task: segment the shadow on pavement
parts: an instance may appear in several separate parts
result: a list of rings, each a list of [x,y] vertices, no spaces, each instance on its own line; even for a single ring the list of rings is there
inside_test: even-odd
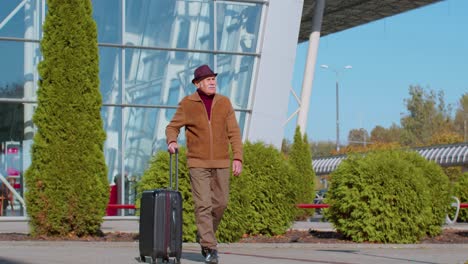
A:
[[[204,259],[200,252],[198,251],[195,252],[197,253],[193,252],[183,252],[182,255],[182,259],[190,260],[192,261],[196,261],[202,263],[204,263]]]
[[[31,264],[31,263],[20,261],[10,259],[2,257],[0,257],[0,264]]]

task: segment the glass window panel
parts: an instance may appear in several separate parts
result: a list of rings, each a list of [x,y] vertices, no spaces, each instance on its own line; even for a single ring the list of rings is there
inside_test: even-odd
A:
[[[218,55],[218,74],[217,78],[218,84],[218,89],[219,93],[229,97],[230,98],[234,108],[243,109],[247,109],[249,100],[250,90],[252,86],[252,76],[254,68],[255,57],[251,56]]]
[[[240,129],[242,137],[243,137],[244,132],[245,128],[246,121],[248,113],[244,112],[236,112],[236,118],[238,122]]]
[[[130,172],[138,180],[140,179],[146,169],[148,168],[151,157],[158,151],[167,149],[165,129],[169,121],[165,117],[165,109],[151,108],[127,107],[129,108],[125,108],[125,133],[124,131],[125,141],[125,169]],[[183,145],[185,141],[183,130],[179,137],[179,143]]]
[[[42,24],[41,5],[41,1],[36,0],[36,1],[31,0],[27,1],[17,0],[9,0],[7,1],[1,1],[0,8],[0,36],[5,37],[11,37],[31,39],[39,39],[40,28]]]
[[[115,176],[121,173],[122,147],[121,141],[122,135],[122,107],[111,107],[103,106],[101,109],[101,114],[103,122],[103,126],[106,132],[107,137],[104,146],[104,150],[105,158],[108,169],[108,177],[109,183],[115,182]]]
[[[98,30],[98,39],[99,43],[121,43],[121,26],[122,22],[121,17],[122,12],[121,9],[121,1],[111,0],[93,0],[93,16],[97,24]]]
[[[33,105],[20,103],[8,103],[0,102],[0,173],[7,178],[18,194],[22,197],[24,188],[24,172],[31,161],[30,152],[30,140],[27,139],[33,136],[27,133],[33,129],[25,126],[31,126],[32,110]],[[21,204],[15,197],[11,202],[13,206],[8,206],[3,215],[13,216],[23,216],[23,209]],[[0,188],[4,191],[10,192],[9,190]]]
[[[38,79],[37,64],[40,58],[39,43],[23,42],[0,41],[0,57],[2,58],[0,61],[0,98],[24,98],[32,100],[36,97],[37,83]]]
[[[99,50],[99,57],[100,70],[99,74],[100,80],[100,89],[104,103],[121,103],[121,49],[116,48],[100,47]]]
[[[196,90],[191,82],[193,76],[193,72],[195,68],[202,64],[206,64],[213,65],[214,55],[205,53],[193,53],[169,51],[162,51],[142,49],[126,49],[126,66],[125,70],[126,74],[125,87],[125,102],[131,104],[154,105],[172,105],[167,101],[172,88],[172,95],[177,84],[179,90],[177,102],[186,95],[190,94]],[[185,57],[185,60],[179,60],[178,57]]]
[[[124,189],[121,175],[125,175],[122,170],[122,117],[122,107],[108,107],[104,106],[101,110],[101,114],[103,121],[103,126],[106,132],[106,140],[104,146],[104,151],[105,159],[108,170],[108,176],[110,195],[109,203],[116,204],[123,204],[121,194]],[[113,209],[109,209],[106,211],[108,216],[112,216],[121,215],[121,210]]]
[[[262,4],[236,3],[233,4],[229,3],[219,3],[217,6],[217,46],[218,50],[226,51],[249,52],[255,52],[258,38],[261,19]]]
[[[125,44],[170,48],[201,49],[213,49],[213,37],[212,33],[213,23],[213,3],[210,1],[191,0],[193,1],[179,0],[160,0],[156,1],[147,0],[127,1],[125,15],[126,13]]]
[[[124,152],[126,170],[131,171],[138,179],[147,168],[150,160],[153,154],[165,139],[164,130],[157,126],[161,117],[160,109],[152,108],[143,108],[131,107],[129,108],[125,108],[125,130],[124,134],[125,138],[125,154]]]

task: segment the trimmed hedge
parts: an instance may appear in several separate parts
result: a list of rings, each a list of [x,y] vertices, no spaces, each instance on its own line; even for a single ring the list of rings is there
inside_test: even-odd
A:
[[[236,242],[245,234],[275,235],[284,233],[291,226],[295,216],[295,205],[296,193],[293,188],[291,177],[295,177],[297,173],[280,152],[273,147],[260,143],[253,144],[246,142],[244,146],[244,161],[242,174],[238,177],[231,177],[230,186],[230,201],[218,229],[218,238],[220,242]],[[182,194],[183,200],[183,240],[187,242],[195,242],[196,231],[189,175],[186,164],[185,149],[180,147],[179,162],[179,190]],[[164,151],[158,153],[151,161],[149,168],[144,174],[138,186],[138,193],[148,190],[168,186],[168,153]],[[137,204],[139,205],[139,198]]]
[[[460,176],[454,187],[454,192],[455,196],[459,198],[461,203],[468,203],[468,172],[466,172]],[[466,209],[461,209],[459,213],[458,220],[460,222],[468,222],[468,208]]]
[[[336,171],[331,176],[331,185],[325,202],[330,204],[330,208],[326,212],[326,216],[334,225],[336,229],[347,237],[357,242],[414,243],[426,235],[436,235],[440,230],[449,201],[449,186],[448,179],[440,168],[433,163],[427,161],[415,152],[397,151],[370,152],[366,156],[354,155],[343,161]]]

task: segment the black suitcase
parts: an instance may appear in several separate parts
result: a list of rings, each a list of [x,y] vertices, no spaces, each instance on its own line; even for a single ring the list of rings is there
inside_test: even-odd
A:
[[[175,258],[173,263],[180,263],[182,251],[182,198],[181,194],[178,190],[178,154],[177,150],[175,155],[176,165],[176,175],[175,179],[176,185],[175,189],[172,188],[172,161],[173,155],[170,155],[170,185],[169,189],[159,189],[144,191],[142,195],[140,213],[139,238],[139,243],[140,261],[145,262],[147,256],[151,257],[154,263],[160,260],[163,262],[169,262],[170,258]]]

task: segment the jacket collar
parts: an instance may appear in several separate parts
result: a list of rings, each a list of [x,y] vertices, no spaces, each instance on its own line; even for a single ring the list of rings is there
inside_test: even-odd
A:
[[[202,100],[197,91],[196,91],[187,97],[189,100],[196,101],[201,101],[202,103]],[[212,105],[214,105],[214,103],[220,99],[220,95],[219,97],[217,93],[216,93],[213,99],[213,103]]]

